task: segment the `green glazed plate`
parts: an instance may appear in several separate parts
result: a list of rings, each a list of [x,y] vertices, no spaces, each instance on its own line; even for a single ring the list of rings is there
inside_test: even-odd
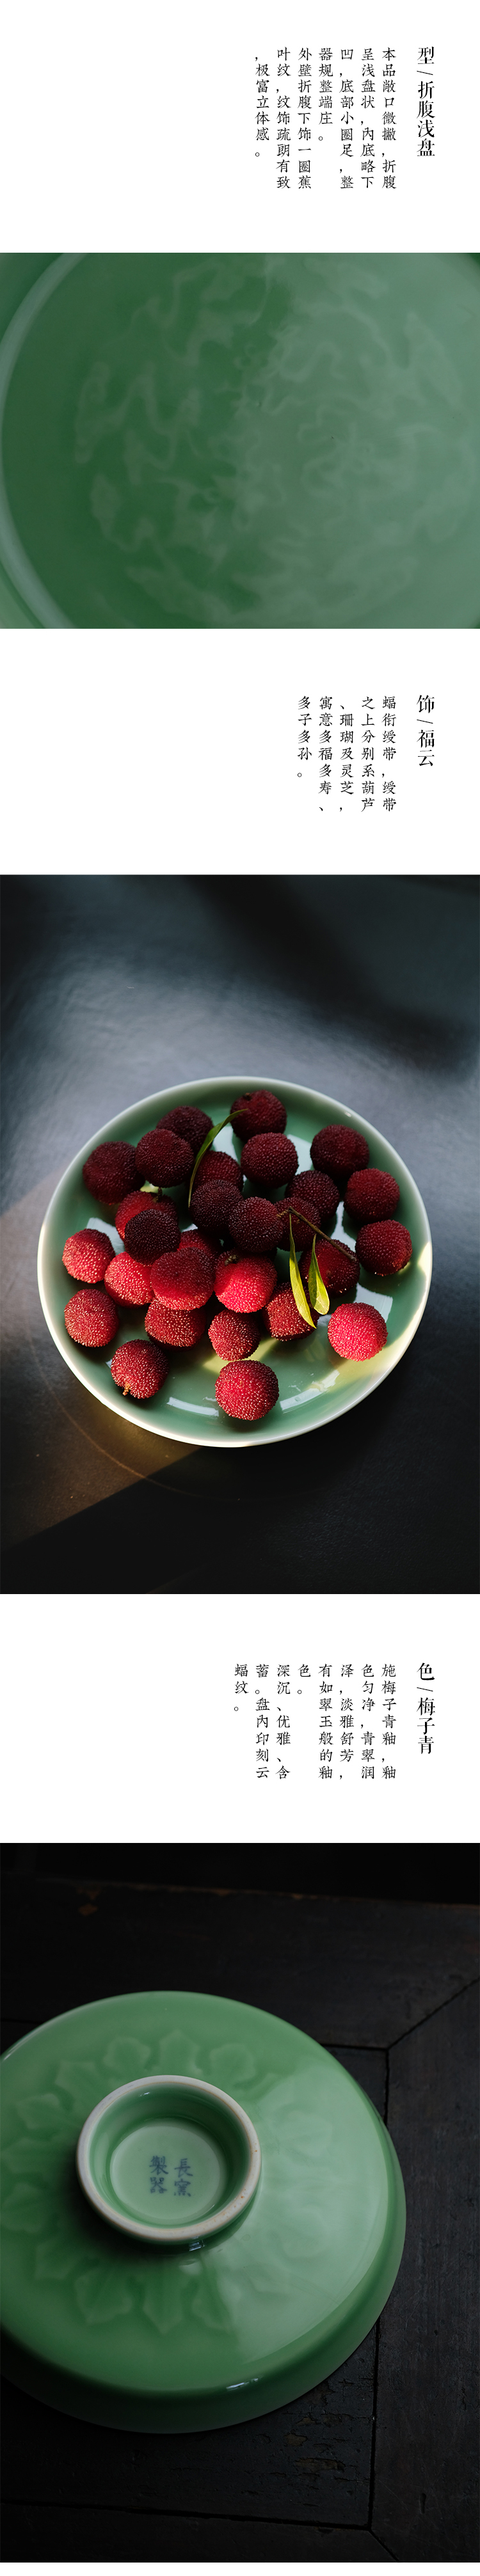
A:
[[[16,603],[32,624],[88,627],[389,628],[473,627],[480,612],[480,274],[475,257],[466,254],[122,254],[52,258],[19,298],[0,343],[0,565]]]
[[[241,1447],[288,1438],[318,1427],[369,1396],[399,1362],[418,1328],[429,1291],[432,1263],[431,1237],[426,1212],[414,1180],[392,1146],[354,1109],[270,1074],[235,1075],[175,1086],[122,1112],[83,1146],[55,1191],[42,1226],[38,1255],[38,1282],[43,1310],[50,1332],[69,1367],[99,1401],[154,1433],[197,1445]],[[310,1144],[315,1131],[331,1121],[352,1123],[368,1137],[371,1164],[392,1171],[400,1186],[399,1219],[408,1226],[414,1251],[410,1266],[395,1279],[376,1281],[362,1270],[355,1300],[375,1305],[387,1321],[387,1344],[373,1360],[360,1365],[338,1359],[327,1340],[328,1317],[321,1319],[315,1332],[283,1346],[265,1336],[254,1356],[272,1366],[279,1383],[279,1403],[252,1430],[229,1421],[215,1401],[215,1383],[221,1365],[206,1334],[193,1352],[172,1352],[169,1376],[159,1393],[145,1405],[130,1403],[114,1385],[108,1363],[121,1343],[146,1333],[135,1309],[125,1310],[115,1342],[105,1351],[85,1353],[70,1341],[64,1322],[65,1304],[76,1288],[61,1264],[66,1238],[102,1213],[83,1184],[82,1166],[95,1145],[106,1139],[123,1138],[136,1143],[179,1098],[203,1107],[217,1125],[238,1093],[266,1086],[280,1095],[287,1105],[287,1130],[297,1146],[299,1169],[310,1166]],[[332,1235],[355,1248],[355,1237],[340,1206]],[[218,1139],[218,1150],[242,1153],[229,1125]],[[181,1224],[189,1223],[186,1194],[174,1192]],[[276,1255],[279,1280],[288,1280],[288,1255]],[[124,1250],[120,1238],[115,1235],[115,1250]]]
[[[309,2390],[353,2352],[375,2322],[391,2290],[401,2259],[405,2229],[404,2189],[395,2150],[372,2104],[336,2059],[295,2027],[249,2006],[208,1995],[154,1992],[111,1997],[62,2015],[22,2040],[2,2060],[2,2319],[5,2369],[16,2384],[65,2411],[112,2425],[166,2431],[217,2426],[258,2415]],[[232,2095],[257,2131],[263,2165],[257,2190],[241,2225],[215,2242],[169,2250],[134,2241],[110,2226],[88,2203],[78,2181],[75,2158],[79,2132],[92,2109],[112,2088],[160,2074],[204,2080]]]

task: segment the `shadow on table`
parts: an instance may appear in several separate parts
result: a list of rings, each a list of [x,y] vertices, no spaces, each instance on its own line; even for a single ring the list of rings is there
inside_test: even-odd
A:
[[[190,1452],[153,1475],[144,1476],[6,1550],[2,1562],[2,1590],[17,1593],[133,1591],[161,1593],[245,1590],[251,1592],[439,1591],[476,1589],[477,1494],[472,1444],[469,1440],[471,1374],[466,1356],[464,1441],[456,1407],[438,1404],[439,1351],[436,1355],[437,1400],[434,1404],[419,1342],[373,1400],[331,1425],[286,1445],[280,1460],[276,1447],[218,1456],[209,1451]],[[464,1472],[460,1486],[458,1477],[459,1445],[463,1448]]]

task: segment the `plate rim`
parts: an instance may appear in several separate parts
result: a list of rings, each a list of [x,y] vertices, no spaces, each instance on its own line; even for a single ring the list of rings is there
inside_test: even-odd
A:
[[[427,1264],[421,1302],[410,1327],[405,1328],[398,1351],[392,1353],[380,1372],[353,1392],[347,1409],[334,1393],[329,1413],[304,1422],[291,1420],[280,1429],[267,1417],[260,1444],[254,1430],[228,1429],[219,1444],[215,1430],[196,1431],[171,1425],[170,1420],[160,1423],[142,1407],[135,1416],[127,1411],[109,1377],[109,1386],[101,1391],[86,1389],[104,1409],[159,1438],[170,1439],[186,1448],[200,1448],[248,1450],[313,1433],[350,1411],[380,1388],[403,1357],[422,1320],[431,1285],[433,1258],[431,1230],[425,1206],[412,1172],[378,1127],[374,1131],[386,1154],[393,1152],[416,1197],[424,1227]],[[173,1084],[123,1108],[113,1120],[107,1121],[88,1139],[63,1172],[51,1196],[40,1230],[37,1257],[37,1281],[44,1320],[64,1362],[84,1386],[81,1348],[72,1343],[67,1355],[51,1314],[43,1274],[47,1226],[66,1183],[98,1145],[114,1137],[124,1120],[137,1118],[157,1100],[177,1105],[179,1085]],[[202,1073],[182,1086],[186,1104],[195,1103],[199,1089],[232,1089],[232,1097],[242,1090],[263,1088],[293,1091],[307,1101],[313,1097],[338,1115],[333,1123],[362,1123],[361,1115],[329,1095],[283,1075]],[[363,1122],[371,1127],[371,1119]]]
[[[7,493],[3,461],[3,428],[6,403],[18,356],[32,324],[61,281],[87,254],[56,254],[22,298],[9,322],[0,342],[0,561],[19,601],[41,628],[72,628],[72,622],[56,604],[29,558],[16,528]]]

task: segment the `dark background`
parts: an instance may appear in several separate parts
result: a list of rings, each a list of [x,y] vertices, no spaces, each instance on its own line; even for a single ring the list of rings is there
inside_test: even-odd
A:
[[[479,1856],[468,1847],[364,1854],[349,1848],[236,1849],[234,1880],[230,1847],[98,1847],[6,1847],[3,1877],[3,2046],[10,2046],[42,2021],[96,1997],[161,1985],[231,1995],[288,2019],[331,2049],[364,2088],[389,2128],[399,2155],[407,2197],[407,2238],[399,2274],[380,2321],[349,2360],[307,2396],[247,2424],[191,2435],[126,2434],[71,2419],[3,2383],[3,2554],[8,2561],[278,2562],[333,2561],[459,2562],[477,2560],[477,2264],[475,2215],[477,2189],[478,1913],[471,1900]],[[391,1893],[387,1896],[381,1869],[396,1863]]]
[[[6,878],[3,941],[4,1293],[8,1340],[4,1371],[4,1587],[12,1591],[229,1591],[240,1579],[248,1591],[467,1591],[477,1586],[476,1312],[477,1028],[477,886],[471,877],[100,878]],[[433,1282],[426,1313],[406,1357],[371,1402],[287,1448],[224,1454],[152,1440],[139,1423],[108,1417],[66,1369],[40,1314],[35,1272],[39,1226],[55,1179],[92,1132],[131,1101],[170,1084],[249,1066],[272,1080],[298,1079],[351,1104],[355,1116],[371,1118],[407,1161],[424,1197],[434,1238]]]
[[[317,1897],[392,1897],[442,1903],[477,1903],[480,1897],[480,1853],[478,1844],[307,1844],[209,1844],[202,1841],[201,1846],[169,1842],[129,1846],[125,1844],[6,1844],[0,1847],[0,1870],[41,1879],[77,1877],[154,1888],[218,1889],[219,1878],[231,1889],[299,1893]]]

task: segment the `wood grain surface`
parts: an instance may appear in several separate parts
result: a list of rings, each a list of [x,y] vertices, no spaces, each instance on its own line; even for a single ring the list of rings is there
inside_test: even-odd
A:
[[[380,2323],[350,2360],[309,2395],[250,2424],[187,2436],[125,2435],[61,2415],[4,2384],[4,2556],[18,2560],[294,2561],[329,2560],[462,2561],[476,2556],[476,2417],[472,2410],[476,2301],[474,2235],[478,1917],[474,1906],[387,1902],[126,1887],[10,1875],[4,1874],[4,2046],[40,2021],[98,1995],[151,1985],[151,1956],[161,1956],[163,1982],[237,1996],[292,2021],[332,2048],[387,2119],[402,2164],[407,2194],[407,2242],[399,2277]]]
[[[405,2254],[393,2292],[381,2319],[373,2524],[399,2558],[476,2559],[478,2552],[477,2460],[472,2444],[472,2424],[478,2403],[477,2303],[478,2299],[478,2215],[475,2203],[475,2178],[478,2149],[478,2090],[477,2081],[478,1995],[469,1987],[391,2049],[388,2115],[404,2174],[408,2214]]]

